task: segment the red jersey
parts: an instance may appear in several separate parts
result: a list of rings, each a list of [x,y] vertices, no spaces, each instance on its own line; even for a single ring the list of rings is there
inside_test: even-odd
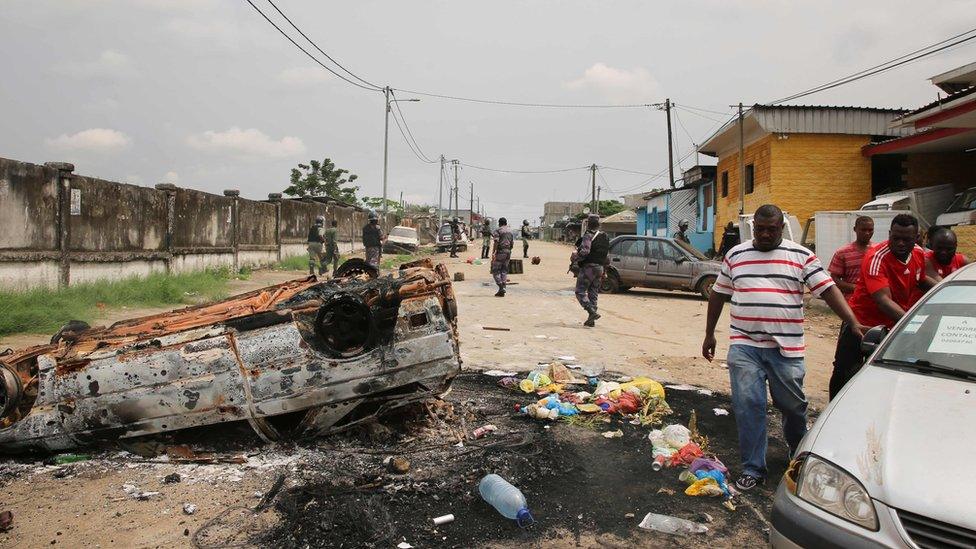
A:
[[[890,318],[880,310],[871,295],[876,292],[885,288],[889,288],[894,302],[906,311],[921,298],[922,293],[918,285],[920,280],[924,277],[925,267],[924,251],[916,245],[905,262],[898,260],[888,247],[888,242],[884,241],[870,248],[865,255],[861,268],[860,277],[849,300],[849,304],[859,322],[870,327],[882,325],[892,328],[897,320]]]
[[[965,265],[965,260],[963,254],[956,252],[948,265],[943,265],[936,260],[934,256],[934,250],[925,250],[925,259],[932,264],[933,267],[940,277],[944,278]]]
[[[843,246],[836,250],[831,260],[828,268],[828,272],[845,282],[855,284],[859,278],[862,261],[870,245],[862,251],[856,242],[852,242]]]

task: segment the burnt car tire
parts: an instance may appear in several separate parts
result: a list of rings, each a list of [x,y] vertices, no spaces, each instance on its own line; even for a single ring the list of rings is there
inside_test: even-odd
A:
[[[315,318],[315,330],[327,352],[336,358],[349,358],[364,353],[375,346],[377,335],[377,328],[372,310],[360,296],[348,293],[339,293],[331,295],[320,308]]]
[[[602,280],[600,289],[601,293],[619,293],[622,289],[619,277],[615,272],[609,272]]]
[[[368,263],[364,259],[358,258],[353,258],[346,261],[336,269],[334,276],[338,278],[367,274],[372,279],[376,278],[380,275],[378,269]]]
[[[717,278],[713,276],[709,276],[703,278],[698,284],[696,289],[701,295],[704,299],[709,300],[712,290],[712,288]]]

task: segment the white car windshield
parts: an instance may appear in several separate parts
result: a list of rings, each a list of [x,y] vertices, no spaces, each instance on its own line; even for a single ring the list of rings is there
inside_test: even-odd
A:
[[[936,289],[889,338],[876,360],[915,364],[936,370],[940,368],[954,369],[976,374],[976,284],[952,283]]]
[[[390,236],[409,238],[417,238],[417,234],[415,229],[402,227],[395,227],[390,231]]]

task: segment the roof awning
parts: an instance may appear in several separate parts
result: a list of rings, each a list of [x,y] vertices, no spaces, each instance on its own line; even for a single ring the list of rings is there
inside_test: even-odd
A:
[[[879,143],[863,146],[862,155],[866,157],[883,154],[935,153],[948,152],[963,152],[976,148],[976,129],[966,128],[935,128],[929,130]]]

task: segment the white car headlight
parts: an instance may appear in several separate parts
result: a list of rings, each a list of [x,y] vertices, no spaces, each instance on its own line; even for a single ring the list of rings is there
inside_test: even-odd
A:
[[[878,522],[874,505],[868,493],[856,479],[840,468],[813,455],[809,455],[804,461],[800,474],[796,495],[805,501],[836,516],[871,530],[878,530]]]

